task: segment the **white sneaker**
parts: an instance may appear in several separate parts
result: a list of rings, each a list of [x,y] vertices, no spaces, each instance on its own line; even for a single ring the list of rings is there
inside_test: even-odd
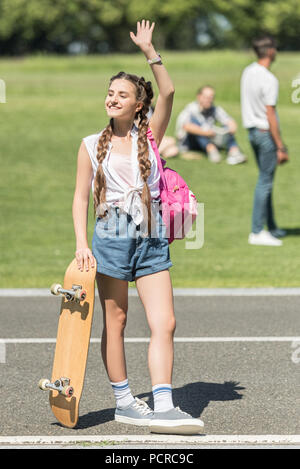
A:
[[[210,162],[215,163],[215,164],[220,163],[222,158],[220,153],[217,148],[208,152],[207,153],[208,158]]]
[[[131,424],[140,426],[144,426],[144,425],[148,426],[153,415],[153,411],[149,407],[146,402],[136,397],[135,396],[135,400],[128,406],[124,408],[117,408],[115,412],[115,420],[122,423]]]
[[[243,155],[239,150],[235,152],[233,152],[228,154],[226,161],[229,165],[234,165],[244,163],[248,160],[247,159],[245,155]]]
[[[176,407],[164,412],[154,412],[149,424],[150,432],[155,433],[176,434],[185,435],[189,435],[199,433],[203,433],[204,425],[203,421],[197,418],[194,418],[189,414],[183,411],[178,407]]]
[[[249,234],[248,243],[252,245],[256,245],[275,246],[280,246],[283,244],[282,241],[273,236],[270,232],[263,230],[262,231],[256,234],[257,233],[251,233]]]

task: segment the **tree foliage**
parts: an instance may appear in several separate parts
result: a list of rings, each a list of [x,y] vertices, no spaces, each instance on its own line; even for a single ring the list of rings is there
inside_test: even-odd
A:
[[[267,29],[278,38],[280,46],[284,49],[299,49],[300,0],[216,0],[148,0],[144,2],[140,0],[0,0],[0,54],[19,55],[36,51],[45,51],[63,53],[67,53],[72,43],[84,44],[89,52],[128,52],[136,50],[129,38],[129,31],[133,29],[137,20],[144,18],[150,19],[158,24],[155,33],[157,48],[190,49],[208,47],[230,47],[237,48],[249,46],[253,35]]]

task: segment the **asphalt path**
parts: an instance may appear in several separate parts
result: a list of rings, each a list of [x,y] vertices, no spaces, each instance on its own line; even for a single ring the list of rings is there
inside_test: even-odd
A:
[[[299,296],[246,296],[174,296],[177,325],[175,337],[175,353],[173,379],[173,396],[174,404],[195,417],[199,417],[205,422],[205,435],[300,435],[300,405],[299,394],[300,372],[300,342],[292,339],[300,336]],[[95,309],[85,383],[80,405],[80,417],[76,429],[63,428],[55,419],[48,404],[48,393],[39,390],[38,382],[41,377],[50,377],[55,345],[55,341],[44,341],[56,337],[60,299],[51,296],[39,297],[2,297],[0,304],[0,437],[10,437],[36,435],[48,436],[129,435],[150,435],[146,428],[116,423],[114,419],[115,401],[101,358],[99,339],[102,327],[102,313],[98,297],[95,304]],[[147,354],[149,331],[142,305],[138,297],[130,296],[125,346],[130,387],[134,394],[152,404],[151,385],[147,365]]]

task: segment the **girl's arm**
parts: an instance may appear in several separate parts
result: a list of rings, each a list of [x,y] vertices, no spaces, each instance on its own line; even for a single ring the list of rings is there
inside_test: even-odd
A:
[[[172,81],[167,71],[161,61],[150,65],[159,89],[159,93],[154,112],[150,120],[150,126],[154,137],[158,146],[159,146],[167,128],[172,110],[173,98],[175,91]],[[155,24],[150,25],[149,21],[142,20],[142,22],[137,22],[137,31],[136,35],[131,31],[130,36],[133,41],[141,50],[144,54],[147,60],[155,59],[158,55],[152,43],[152,34]]]
[[[76,184],[75,189],[72,209],[73,219],[76,241],[76,256],[78,267],[81,271],[85,269],[88,270],[89,266],[94,267],[94,258],[91,251],[88,246],[87,233],[88,208],[89,204],[89,198],[93,173],[92,165],[86,148],[84,142],[82,142],[78,152]]]

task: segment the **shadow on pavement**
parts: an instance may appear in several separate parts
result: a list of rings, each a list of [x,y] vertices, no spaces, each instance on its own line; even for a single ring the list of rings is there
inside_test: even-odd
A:
[[[175,407],[179,406],[183,411],[187,412],[196,418],[200,416],[205,408],[212,401],[229,401],[231,400],[242,399],[243,396],[237,392],[246,388],[239,386],[238,382],[229,381],[222,383],[213,383],[199,382],[191,383],[179,388],[173,388],[173,403]],[[138,395],[139,398],[148,398],[147,402],[150,407],[153,408],[153,398],[152,393],[147,393]]]
[[[237,392],[246,389],[237,382],[230,381],[222,383],[212,383],[200,382],[190,383],[182,387],[173,389],[173,402],[175,407],[178,406],[184,411],[192,415],[193,417],[198,418],[211,401],[228,401],[242,399],[243,395]],[[114,420],[115,408],[110,408],[88,413],[80,417],[77,425],[74,429],[83,429],[103,424]],[[138,394],[139,399],[144,399],[152,409],[153,407],[153,399],[152,392]]]

